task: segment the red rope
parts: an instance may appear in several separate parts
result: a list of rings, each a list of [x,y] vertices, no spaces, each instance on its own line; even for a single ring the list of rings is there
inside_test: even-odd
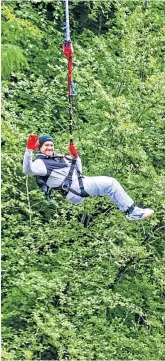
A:
[[[70,98],[71,94],[71,90],[72,74],[73,67],[72,64],[72,56],[74,52],[74,51],[71,41],[65,41],[63,44],[63,51],[64,57],[65,55],[68,59],[68,95]]]

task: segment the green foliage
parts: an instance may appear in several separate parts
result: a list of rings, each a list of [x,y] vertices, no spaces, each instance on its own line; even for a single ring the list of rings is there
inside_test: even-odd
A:
[[[27,67],[27,61],[20,48],[20,47],[13,45],[9,44],[5,44],[2,48],[2,78],[6,79],[10,79],[10,77],[11,73],[12,73],[22,70],[22,68]]]
[[[64,18],[63,2],[31,1],[5,1],[2,5],[2,86],[3,93],[2,150],[2,212],[3,264],[2,271],[3,279],[2,304],[3,360],[104,360],[115,359],[162,360],[164,354],[163,333],[164,315],[163,311],[164,277],[163,273],[165,212],[164,193],[165,176],[164,171],[164,86],[165,82],[164,65],[164,2],[149,1],[146,9],[143,1],[75,1],[70,4],[71,32],[75,53],[73,59],[73,77],[78,95],[73,103],[74,139],[82,158],[84,175],[105,175],[110,174],[118,179],[139,206],[154,207],[155,215],[151,220],[141,223],[129,223],[121,212],[106,198],[87,198],[83,204],[72,205],[57,194],[53,195],[54,205],[49,205],[31,177],[22,174],[22,162],[27,136],[32,133],[49,133],[55,137],[55,148],[58,153],[67,153],[68,133],[67,60],[63,57],[61,46],[64,35],[61,29],[61,24]]]

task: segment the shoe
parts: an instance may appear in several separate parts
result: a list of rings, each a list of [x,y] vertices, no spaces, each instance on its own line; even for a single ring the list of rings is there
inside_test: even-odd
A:
[[[154,212],[154,210],[147,208],[143,209],[138,207],[133,207],[135,208],[131,211],[133,212],[127,213],[126,218],[130,221],[138,221],[146,219],[152,216]]]

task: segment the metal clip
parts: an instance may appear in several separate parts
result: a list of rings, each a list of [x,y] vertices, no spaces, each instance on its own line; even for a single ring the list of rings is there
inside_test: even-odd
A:
[[[73,79],[70,84],[70,88],[71,92],[70,90],[71,96],[77,96],[77,93],[74,87]]]
[[[64,184],[61,185],[61,189],[66,192],[70,189],[69,188],[68,185],[64,183]]]

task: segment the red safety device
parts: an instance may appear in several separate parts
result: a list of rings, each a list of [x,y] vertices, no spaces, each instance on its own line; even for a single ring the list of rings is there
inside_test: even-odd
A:
[[[63,44],[63,52],[66,57],[71,57],[74,52],[74,51],[71,41],[65,41]]]
[[[26,144],[27,149],[32,150],[36,150],[39,146],[40,145],[38,141],[39,137],[36,135],[31,135],[28,137],[27,146]]]
[[[64,57],[65,55],[68,59],[68,96],[70,97],[72,95],[71,92],[72,76],[72,72],[73,68],[72,63],[72,55],[74,52],[74,51],[71,41],[65,41],[63,44],[63,51]]]

